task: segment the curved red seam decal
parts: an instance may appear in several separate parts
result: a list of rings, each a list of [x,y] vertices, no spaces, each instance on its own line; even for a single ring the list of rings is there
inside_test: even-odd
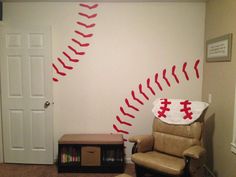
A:
[[[73,38],[71,40],[77,44],[81,47],[88,47],[89,45],[89,43],[81,43],[77,40]]]
[[[131,94],[133,99],[142,105],[144,104],[142,101],[135,96],[135,92],[132,90]]]
[[[183,65],[182,71],[184,74],[187,80],[189,80],[189,78],[187,72],[186,71],[187,63],[186,61]]]
[[[127,98],[125,100],[126,105],[130,108],[131,108],[136,111],[139,111],[139,109],[130,104]]]
[[[82,20],[81,22],[80,19],[77,21],[76,20],[77,26],[78,24],[81,29],[79,30],[74,30],[74,33],[80,36],[77,37],[87,38],[89,38],[93,37],[93,34],[90,32],[82,31],[90,28],[92,28],[96,26],[96,24],[90,21],[96,18],[98,14],[94,12],[90,13],[86,10],[88,9],[90,10],[98,7],[98,4],[89,5],[85,3],[80,3],[82,4],[78,4],[82,7],[82,11],[84,10],[84,12],[79,12],[78,11],[78,15]],[[62,52],[64,56],[63,57],[58,57],[57,59],[63,67],[63,68],[68,69],[73,69],[74,67],[66,65],[66,63],[64,62],[67,58],[71,62],[79,62],[79,60],[78,58],[74,58],[74,54],[77,55],[85,55],[85,53],[84,51],[80,51],[76,48],[71,45],[68,45],[69,53],[65,51]],[[79,45],[79,47],[87,47],[91,44],[87,43],[81,43],[78,39],[74,38],[72,38],[70,42],[73,42]],[[55,72],[56,70],[56,74],[63,75],[64,77],[65,73],[59,71],[55,64],[54,66],[53,65]],[[55,77],[51,78],[54,82],[58,82],[59,80]],[[87,20],[84,23],[83,20]]]
[[[86,28],[91,28],[95,26],[97,24],[93,23],[88,25],[88,24],[83,23],[79,21],[75,22],[79,25],[80,25]]]
[[[63,51],[62,53],[70,60],[68,61],[75,62],[79,62],[79,59],[74,59],[70,57],[67,53]]]
[[[74,68],[72,66],[68,66],[58,57],[57,59],[61,64],[64,68],[71,70]]]
[[[196,77],[199,79],[200,76],[199,75],[198,66],[200,62],[199,58],[195,63],[194,66],[195,71],[196,73]]]
[[[129,134],[128,132],[121,129],[118,129],[116,125],[114,124],[113,123],[113,128],[118,132],[120,133]]]
[[[169,87],[171,86],[169,81],[166,76],[166,69],[164,69],[163,72],[163,78],[166,82]]]
[[[135,118],[136,117],[130,114],[125,112],[123,108],[124,107],[120,107],[120,112],[121,110],[122,114],[131,118]]]
[[[69,46],[67,47],[77,55],[84,55],[86,53],[84,52],[79,52],[75,50],[72,46]]]
[[[75,33],[85,38],[89,38],[93,36],[93,34],[85,34],[77,30],[75,30]]]
[[[139,84],[139,91],[145,98],[145,99],[149,100],[148,96],[143,92],[142,88],[142,84]]]
[[[159,110],[163,110],[161,111],[159,111],[160,117],[165,117],[166,115],[165,116],[166,111],[169,111],[168,104],[169,106],[169,101],[164,99],[164,101],[162,103],[165,105]],[[186,103],[183,109],[181,109],[181,110],[186,113],[186,119],[191,117],[191,112],[187,111],[189,110],[187,106],[188,102],[187,105]],[[135,96],[135,93],[132,89],[131,94],[133,99],[142,105],[145,104],[142,101]],[[163,90],[159,81],[158,80],[158,73],[156,73],[155,76],[155,82],[158,86],[159,90]],[[175,72],[176,66],[174,66],[176,65],[172,66],[172,75],[177,79],[176,82],[180,81],[179,80]],[[196,71],[197,78],[199,75],[197,73],[198,73],[197,66],[198,68],[199,61],[197,60],[194,65],[194,70]],[[182,70],[185,74],[185,77],[188,76],[186,70],[185,72],[186,65],[187,67],[187,62],[185,62],[183,66]],[[127,107],[131,107],[128,105],[130,105],[127,98],[125,98]],[[147,82],[147,89],[148,87],[148,82],[150,82],[148,77]],[[120,107],[121,112],[124,111],[122,107]],[[118,118],[117,121],[121,124],[122,124],[119,120]],[[126,141],[128,140],[124,138],[124,141]],[[163,73],[163,76],[166,76],[165,75],[165,73]],[[128,131],[124,131],[127,133],[129,133]],[[162,78],[164,79],[166,77],[164,77]]]
[[[78,14],[89,19],[94,18],[98,15],[96,14],[89,15],[84,13],[83,13],[79,12]]]
[[[98,7],[98,4],[91,5],[91,6],[87,4],[82,4],[81,2],[80,6],[83,7],[87,8],[91,10],[92,9],[94,9]]]
[[[133,125],[129,123],[121,120],[119,116],[116,116],[116,118],[120,124],[124,124],[128,126],[132,126]]]
[[[155,76],[155,82],[159,88],[161,92],[163,90],[161,85],[158,80],[158,73],[156,73]]]
[[[175,64],[172,68],[172,74],[178,84],[179,84],[179,80],[176,74],[175,73],[176,67]]]
[[[60,72],[58,68],[57,68],[55,64],[52,64],[53,68],[55,69],[56,73],[62,76],[66,76],[66,73],[62,72]]]
[[[154,96],[155,94],[155,93],[153,89],[150,85],[150,78],[148,78],[147,81],[147,87],[151,92]]]

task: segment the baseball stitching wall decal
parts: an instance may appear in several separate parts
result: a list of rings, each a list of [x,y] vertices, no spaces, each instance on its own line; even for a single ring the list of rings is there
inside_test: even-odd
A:
[[[95,18],[97,15],[98,14],[87,15],[89,14],[81,13],[82,12],[78,13],[80,15],[89,19],[91,18]]]
[[[68,46],[69,49],[74,52],[75,55],[85,55],[85,52],[80,52],[75,49],[71,46]]]
[[[147,81],[147,88],[150,90],[153,95],[156,95],[155,92],[150,84],[150,78],[148,78]]]
[[[136,111],[139,111],[139,109],[129,103],[129,101],[126,97],[125,101],[126,105],[130,108],[131,108]]]
[[[142,106],[144,104],[140,99],[136,97],[135,93],[132,89],[131,94],[134,100],[141,104]]]
[[[76,38],[71,38],[70,42],[72,42],[71,44],[67,46],[67,50],[70,49],[67,52],[66,50],[62,51],[62,57],[57,57],[57,59],[52,65],[55,75],[52,79],[55,82],[59,82],[59,77],[67,75],[67,71],[72,70],[74,69],[73,64],[79,63],[80,57],[85,55],[85,51],[80,51],[80,48],[84,49],[86,48],[87,49],[90,45],[90,43],[86,42],[81,42],[81,39],[85,40],[93,37],[93,35],[90,30],[97,25],[92,20],[96,19],[96,18],[98,14],[94,12],[98,6],[98,4],[94,4],[90,5],[85,3],[78,4],[81,8],[82,12],[79,12],[78,15],[81,19],[78,21],[76,21],[77,26],[81,29],[77,29],[73,32],[78,35],[77,36]],[[89,20],[89,23],[84,22],[84,20]],[[73,45],[77,45],[74,48]]]
[[[199,75],[198,66],[200,62],[199,58],[195,63],[194,68],[196,73],[196,77],[199,78],[200,76]]]
[[[164,69],[163,72],[163,78],[169,87],[171,86],[169,81],[167,77],[166,76],[166,69]]]
[[[172,104],[171,103],[171,102],[167,100],[169,99],[163,99],[162,103],[161,101],[162,106],[160,107],[160,111],[156,112],[158,113],[158,117],[162,118],[161,117],[167,118],[166,117],[166,112],[171,110],[170,109],[169,107],[168,109],[168,105]]]
[[[71,58],[71,56],[69,55],[64,51],[62,52],[65,57],[71,62],[79,62],[79,59],[75,58]]]
[[[133,126],[132,124],[128,122],[121,119],[119,115],[116,115],[116,121],[118,121],[113,124],[113,129],[118,133],[122,133],[126,135],[130,133],[119,126],[119,125],[131,127]],[[138,89],[139,87],[139,95],[137,95],[134,91],[133,89],[131,92],[131,96],[132,100],[140,105],[144,105],[144,102],[138,97],[142,96],[145,100],[149,100],[148,94],[143,91],[143,85],[139,83]],[[185,112],[185,116],[184,119],[191,119],[192,114],[191,111],[191,106],[190,108],[191,103],[187,100],[186,100],[180,103],[182,106],[181,112]],[[166,118],[166,112],[170,111],[169,105],[172,103],[167,99],[163,99],[162,104],[163,104],[158,112],[158,116],[161,117]],[[189,67],[188,70],[191,71],[195,72],[196,78],[199,79],[200,78],[198,66],[199,66],[200,61],[198,58],[195,62],[193,67]],[[174,64],[171,68],[171,73],[169,76],[173,77],[177,84],[180,84],[179,76],[175,73],[177,68]],[[153,80],[157,87],[158,91],[163,91],[162,84],[161,86],[159,78],[158,73],[156,73]],[[170,81],[168,78],[167,73],[167,69],[162,70],[162,78],[169,88],[171,85]],[[155,88],[150,85],[151,81],[151,77],[146,80],[146,87],[151,93],[155,97],[156,93],[153,88]],[[185,77],[188,82],[189,78],[187,70],[187,62],[185,62],[182,66],[181,72],[184,77]],[[135,108],[137,107],[132,106],[132,102],[126,98],[125,97],[125,101],[127,108],[127,110],[131,109],[137,111],[137,112],[141,109]],[[124,111],[124,107],[120,106],[120,111],[124,117],[125,118],[130,118],[135,119],[135,115],[131,115],[131,114]],[[126,137],[123,141],[127,141]]]
[[[182,71],[184,74],[187,80],[189,80],[188,73],[186,72],[187,62],[186,62],[183,64]]]
[[[56,73],[62,76],[65,76],[66,74],[66,73],[59,71],[59,70],[54,63],[53,65],[52,63],[53,68],[55,69]]]
[[[71,66],[69,66],[64,63],[64,61],[62,61],[59,57],[57,58],[58,60],[62,65],[65,69],[73,70],[72,69],[74,68]]]
[[[188,106],[192,104],[190,101],[186,100],[179,103],[182,105],[183,105],[183,109],[180,110],[180,111],[185,113],[185,116],[182,118],[186,119],[189,118],[187,119],[192,119],[192,115],[193,113],[189,111],[191,111],[191,107]]]
[[[77,21],[77,24],[82,26],[86,28],[91,28],[95,26],[95,23],[90,24],[86,24],[79,21]]]
[[[93,36],[93,34],[85,34],[77,30],[75,30],[75,33],[85,38],[88,38]]]
[[[142,88],[142,84],[139,84],[139,90],[140,94],[142,94],[145,99],[148,100],[149,100],[149,98],[143,90]]]
[[[175,73],[176,67],[175,64],[172,68],[172,74],[177,83],[179,84],[179,80],[176,74]]]
[[[73,38],[71,40],[77,44],[81,47],[88,47],[89,45],[89,43],[82,43],[77,40]]]
[[[116,116],[116,118],[119,122],[120,124],[124,124],[128,126],[132,126],[132,124],[121,120],[122,119],[118,116]]]
[[[120,109],[121,113],[125,116],[127,116],[131,118],[135,118],[136,117],[124,111],[123,107],[121,105]]]
[[[98,7],[98,4],[90,5],[81,3],[80,6],[83,7],[90,9],[94,9]]]
[[[157,85],[160,91],[163,91],[162,87],[158,80],[158,73],[156,73],[155,76],[155,82]]]

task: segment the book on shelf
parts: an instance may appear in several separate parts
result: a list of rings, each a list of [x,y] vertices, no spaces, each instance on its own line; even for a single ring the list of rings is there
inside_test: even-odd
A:
[[[61,163],[79,163],[80,161],[80,150],[76,148],[72,147],[62,147],[60,157],[61,155]]]

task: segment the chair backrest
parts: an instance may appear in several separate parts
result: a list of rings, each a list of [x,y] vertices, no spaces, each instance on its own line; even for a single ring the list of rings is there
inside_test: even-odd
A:
[[[153,126],[154,146],[154,150],[165,153],[180,157],[182,157],[183,151],[192,146],[201,144],[201,140],[203,127],[203,123],[201,122],[195,122],[189,125],[175,125],[169,124],[162,122],[160,119],[156,118],[154,120]]]

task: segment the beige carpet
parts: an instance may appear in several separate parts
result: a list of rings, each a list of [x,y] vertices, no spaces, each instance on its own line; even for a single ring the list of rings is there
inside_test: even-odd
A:
[[[54,165],[29,165],[9,164],[0,164],[0,177],[114,177],[118,175],[118,173],[57,173],[57,167]],[[133,177],[135,177],[134,165],[131,164],[127,164],[125,170],[125,172]]]

